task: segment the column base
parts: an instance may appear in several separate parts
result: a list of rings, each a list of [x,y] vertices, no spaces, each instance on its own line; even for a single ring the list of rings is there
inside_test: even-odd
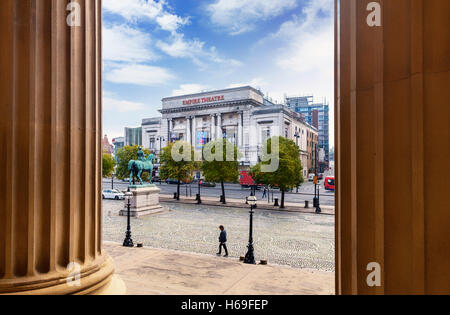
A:
[[[68,272],[37,276],[30,279],[20,279],[8,281],[0,281],[0,294],[11,295],[87,295],[91,294],[96,295],[103,295],[124,294],[126,290],[123,282],[118,278],[114,276],[114,266],[111,258],[108,256],[103,261],[98,264],[94,264],[92,268],[83,269],[80,276],[80,286],[71,286],[67,284]]]

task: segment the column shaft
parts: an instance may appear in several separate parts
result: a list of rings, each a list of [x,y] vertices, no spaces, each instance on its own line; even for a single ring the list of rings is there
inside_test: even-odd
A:
[[[32,1],[12,0],[2,0],[0,5],[0,102],[3,112],[0,116],[0,175],[5,184],[0,186],[0,278],[0,293],[70,293],[91,292],[108,282],[113,272],[113,267],[107,255],[102,252],[101,165],[101,0],[77,0],[80,6],[81,26],[71,28],[67,23],[67,1],[49,0]],[[69,274],[67,267],[71,263],[77,263],[81,269],[81,287],[68,287],[65,279]]]
[[[341,294],[434,294],[450,292],[450,272],[447,264],[450,260],[450,237],[448,232],[450,219],[450,198],[446,176],[450,171],[448,160],[450,153],[450,108],[447,104],[450,97],[448,86],[450,79],[450,31],[448,27],[450,2],[441,0],[377,1],[381,6],[381,26],[369,26],[367,22],[369,0],[341,0],[336,2],[336,144],[336,256],[337,292]],[[369,287],[366,280],[370,272],[367,268],[373,261],[381,266],[381,287]]]

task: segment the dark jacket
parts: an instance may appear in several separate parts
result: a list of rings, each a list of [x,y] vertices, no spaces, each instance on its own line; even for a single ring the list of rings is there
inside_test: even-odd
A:
[[[221,243],[226,243],[227,241],[227,233],[224,229],[223,232],[222,230],[220,234],[219,241]]]

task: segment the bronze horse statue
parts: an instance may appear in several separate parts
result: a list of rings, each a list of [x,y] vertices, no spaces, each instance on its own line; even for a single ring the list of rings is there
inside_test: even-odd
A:
[[[152,185],[153,165],[154,156],[155,155],[151,154],[146,158],[145,159],[144,153],[141,148],[139,148],[138,155],[138,160],[131,160],[128,165],[128,169],[130,172],[130,176],[129,183],[131,187],[133,181],[133,177],[137,177],[139,180],[141,185],[143,185],[142,174],[146,172],[149,173],[150,180],[149,181]]]

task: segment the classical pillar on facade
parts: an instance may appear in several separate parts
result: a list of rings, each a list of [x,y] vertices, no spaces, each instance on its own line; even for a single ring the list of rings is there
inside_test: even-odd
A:
[[[243,145],[243,127],[242,123],[243,119],[243,112],[239,112],[238,115],[238,135],[237,144],[240,149]]]
[[[101,80],[101,0],[78,0],[81,10],[81,26],[68,26],[67,21],[67,1],[42,0],[38,1],[2,0],[0,4],[0,109],[0,177],[3,182],[0,188],[0,294],[75,294],[100,293],[109,288],[112,282],[114,269],[112,261],[102,249],[102,203],[101,196],[102,180],[101,137],[102,133]],[[79,277],[80,282],[67,281],[67,277]]]
[[[449,239],[450,199],[448,180],[450,148],[449,100],[450,60],[450,34],[448,25],[450,10],[450,0],[375,1],[368,10],[369,0],[336,0],[336,9],[336,138],[336,293],[344,294],[448,294],[450,290],[450,243]],[[379,8],[372,6],[379,3]]]
[[[223,135],[222,124],[222,114],[218,113],[217,116],[217,126],[216,137],[217,139],[221,139]]]
[[[215,122],[215,116],[217,115],[213,114],[211,116],[211,140],[215,140],[216,136],[215,138],[216,131]]]
[[[192,116],[192,140],[191,142],[195,149],[196,143],[196,137],[197,131],[196,120],[197,120],[196,116]]]
[[[173,128],[173,119],[169,118],[168,121],[168,129],[167,140],[167,144],[170,144],[171,142],[171,136]]]
[[[184,140],[189,143],[191,143],[192,139],[191,128],[191,118],[192,117],[188,116],[186,118],[186,136]]]

